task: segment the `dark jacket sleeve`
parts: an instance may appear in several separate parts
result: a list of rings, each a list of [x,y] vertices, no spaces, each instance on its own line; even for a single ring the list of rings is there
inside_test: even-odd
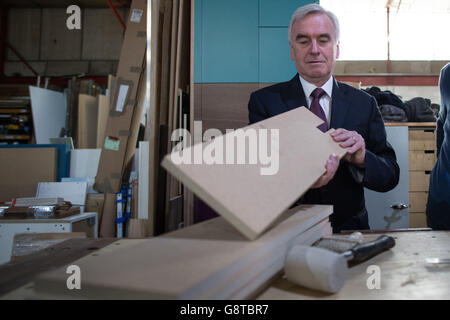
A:
[[[442,98],[447,95],[442,91],[447,90],[449,85],[450,85],[448,71],[446,75],[444,68],[441,72],[439,80],[439,85],[441,93],[441,100],[441,104],[439,114],[437,121],[436,130],[436,137],[437,157],[439,155],[444,138],[444,124],[446,120],[447,115],[447,111],[450,106],[445,105],[446,100]],[[448,67],[446,70],[450,70]],[[446,81],[448,83],[443,83]]]
[[[371,107],[371,114],[370,118],[368,136],[366,140],[366,161],[365,172],[363,181],[363,185],[369,189],[380,192],[384,192],[392,190],[398,183],[400,170],[396,160],[396,156],[392,147],[387,141],[386,136],[386,132],[382,118],[377,106],[375,99],[372,96]]]
[[[258,99],[257,92],[253,92],[250,97],[248,105],[249,119],[249,124],[252,124],[266,119],[269,117],[266,111],[265,110],[263,103]]]

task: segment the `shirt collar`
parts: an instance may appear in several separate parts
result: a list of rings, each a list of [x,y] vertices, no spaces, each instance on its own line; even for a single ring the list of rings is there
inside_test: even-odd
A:
[[[313,90],[317,88],[315,85],[310,83],[303,78],[299,75],[300,81],[304,91],[306,97],[309,98]],[[329,98],[330,97],[332,96],[333,82],[333,77],[331,76],[328,80],[321,88],[325,91]]]

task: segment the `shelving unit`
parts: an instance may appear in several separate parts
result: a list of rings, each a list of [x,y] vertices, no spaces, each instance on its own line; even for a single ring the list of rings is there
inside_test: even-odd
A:
[[[30,105],[30,101],[28,97],[19,97],[17,98],[12,98],[0,100],[0,144],[27,144],[31,142],[32,136],[32,118]]]

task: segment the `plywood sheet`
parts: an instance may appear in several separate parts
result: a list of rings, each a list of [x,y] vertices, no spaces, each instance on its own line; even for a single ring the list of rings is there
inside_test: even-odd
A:
[[[133,240],[123,240],[75,262],[83,271],[83,290],[67,290],[66,284],[67,278],[66,269],[62,268],[42,275],[36,281],[37,294],[48,293],[68,295],[72,297],[111,299],[136,299],[163,298],[196,299],[214,289],[229,277],[243,270],[242,267],[251,262],[270,260],[274,252],[285,251],[297,237],[328,217],[332,212],[332,206],[301,206],[286,212],[280,219],[280,223],[256,241],[249,241],[220,217],[159,237],[133,242]],[[255,275],[251,270],[243,272],[243,277],[247,280]],[[123,273],[123,261],[127,261],[127,272]]]
[[[84,94],[79,94],[78,103],[78,138],[77,142],[78,148],[82,149],[89,148],[96,148],[97,144],[97,137],[98,115],[98,101],[97,97],[92,96]]]
[[[329,133],[323,133],[315,127],[322,121],[307,109],[301,107],[246,127],[242,131],[250,135],[254,131],[256,136],[264,136],[264,130],[267,130],[265,135],[273,148],[272,175],[263,175],[262,171],[267,169],[268,165],[262,165],[257,160],[255,164],[249,164],[249,144],[246,144],[245,164],[237,164],[236,153],[237,146],[233,147],[234,157],[234,164],[194,164],[194,157],[190,158],[192,164],[181,163],[177,165],[173,160],[173,155],[166,156],[162,163],[163,167],[191,190],[249,239],[256,239],[285,210],[297,200],[325,171],[325,164],[330,155],[334,153],[340,157],[344,155],[346,151],[333,141]],[[219,153],[223,151],[223,163],[226,163],[226,154],[231,150],[224,150],[227,141],[236,141],[237,131],[215,138],[211,143],[197,144],[182,151],[181,156],[198,154],[202,157],[202,150],[215,149]],[[278,132],[279,141],[277,147],[275,142],[277,138],[271,134]],[[258,137],[258,144],[268,146]],[[276,159],[274,153],[279,155],[278,165]],[[271,146],[265,149],[271,150]]]

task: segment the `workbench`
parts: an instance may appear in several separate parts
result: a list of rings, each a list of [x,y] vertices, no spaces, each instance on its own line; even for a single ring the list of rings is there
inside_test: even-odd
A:
[[[414,231],[414,229],[407,229],[396,232],[391,230],[383,234],[391,235],[397,241],[393,248],[378,255],[365,262],[350,268],[348,280],[340,291],[335,294],[328,294],[299,287],[280,276],[271,283],[269,287],[262,291],[255,299],[269,300],[316,299],[327,299],[342,300],[351,299],[364,300],[415,299],[419,300],[436,299],[450,299],[450,264],[435,266],[430,266],[426,264],[425,258],[450,258],[450,231]],[[379,270],[380,288],[369,289],[367,283],[370,282],[369,286],[374,287],[375,268]],[[371,241],[378,237],[378,232],[364,234],[364,241]]]
[[[393,236],[396,241],[395,247],[349,269],[349,277],[343,288],[336,294],[327,294],[299,287],[284,279],[282,275],[277,276],[270,284],[256,295],[248,299],[276,300],[301,299],[357,299],[361,300],[410,299],[450,299],[450,264],[437,266],[430,266],[426,264],[425,259],[434,257],[443,258],[450,258],[450,231],[435,231],[420,229],[407,229],[396,231],[390,230],[383,233]],[[40,273],[70,264],[80,258],[117,241],[123,241],[123,239],[72,239],[26,256],[16,263],[11,263],[0,266],[0,299],[25,299],[33,296],[33,279]],[[379,270],[380,288],[368,289],[368,279],[372,286],[376,286],[376,282],[371,281],[375,277],[374,271],[378,266]],[[364,234],[365,242],[376,238],[381,234],[374,232]]]

